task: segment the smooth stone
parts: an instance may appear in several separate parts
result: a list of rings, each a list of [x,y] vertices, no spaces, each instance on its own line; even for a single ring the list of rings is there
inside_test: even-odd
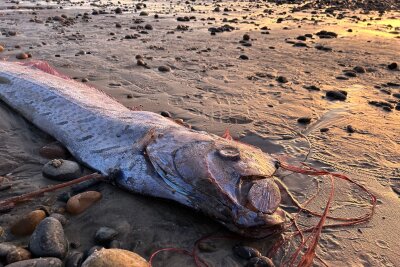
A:
[[[261,254],[257,249],[251,247],[238,245],[233,246],[233,250],[234,254],[241,258],[246,259],[250,259],[254,257],[258,257],[262,255]]]
[[[4,47],[0,45],[0,52],[3,52],[4,51]]]
[[[24,216],[15,222],[11,228],[11,232],[13,235],[20,236],[24,236],[32,234],[35,229],[40,222],[45,218],[46,218],[46,214],[45,211],[41,210],[35,210]]]
[[[76,251],[72,251],[74,252],[69,253],[66,258],[64,267],[80,267],[83,261],[83,253]]]
[[[167,66],[159,66],[158,69],[160,72],[170,72],[171,70],[171,68]]]
[[[60,159],[54,159],[49,162],[45,164],[42,170],[43,176],[50,179],[60,181],[69,181],[80,177],[82,173],[81,166],[80,168],[79,164],[73,161],[66,160]]]
[[[39,224],[33,233],[30,239],[29,245],[29,249],[35,256],[40,257],[50,257],[63,258],[67,251],[67,244],[63,228],[60,222],[56,219],[51,217],[47,217]]]
[[[8,265],[5,267],[62,267],[62,262],[60,259],[56,258],[36,258],[38,259],[33,259],[16,262]]]
[[[0,243],[0,258],[5,258],[9,252],[16,249],[17,247],[15,245],[8,243]]]
[[[41,156],[48,159],[65,159],[67,158],[69,153],[68,153],[67,149],[57,142],[43,146],[39,151],[40,156]]]
[[[297,122],[301,124],[309,124],[311,122],[311,118],[309,117],[301,117],[297,119]]]
[[[137,254],[133,252],[127,250],[117,249],[100,249],[102,250],[96,251],[87,258],[82,265],[82,267],[112,267],[116,266],[123,267],[148,267],[149,263],[143,258]]]
[[[275,266],[271,259],[268,258],[263,256],[257,256],[259,257],[254,257],[249,260],[249,262],[244,266],[247,267],[275,267]]]
[[[9,251],[6,257],[6,262],[9,264],[20,261],[27,260],[32,258],[32,255],[30,251],[21,247],[17,247],[16,249]]]
[[[111,242],[118,234],[119,233],[115,230],[111,228],[107,227],[101,227],[96,231],[94,239],[99,244],[105,245]]]
[[[100,192],[94,191],[88,191],[76,195],[70,198],[67,203],[66,208],[69,213],[76,215],[82,213],[96,202],[101,199],[102,196]]]
[[[326,97],[333,100],[338,100],[343,101],[347,99],[347,92],[343,91],[337,91],[331,90],[326,92]]]
[[[66,225],[68,221],[66,217],[63,215],[59,213],[53,213],[49,216],[56,219],[64,226]]]
[[[16,56],[16,58],[21,60],[29,58],[29,55],[26,53],[21,52],[23,53],[18,53]]]

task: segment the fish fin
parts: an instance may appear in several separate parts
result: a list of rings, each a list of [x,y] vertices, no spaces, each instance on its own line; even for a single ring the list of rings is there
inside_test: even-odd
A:
[[[60,77],[65,79],[69,79],[70,78],[60,73],[54,68],[44,61],[37,60],[35,61],[30,61],[22,64],[22,65],[35,68],[52,75]]]
[[[233,140],[233,137],[232,137],[228,128],[227,127],[223,135],[222,134],[222,138],[229,140]]]

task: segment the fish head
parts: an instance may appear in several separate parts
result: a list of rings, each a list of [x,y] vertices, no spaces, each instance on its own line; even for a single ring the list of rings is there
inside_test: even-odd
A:
[[[188,202],[186,204],[212,217],[233,231],[245,236],[254,237],[265,237],[282,231],[285,220],[285,214],[279,207],[281,200],[281,196],[279,188],[275,182],[273,176],[277,167],[276,161],[269,155],[263,152],[258,148],[239,142],[222,138],[205,132],[187,131],[176,131],[159,135],[146,147],[146,154],[159,175],[167,186],[177,194],[184,195]]]

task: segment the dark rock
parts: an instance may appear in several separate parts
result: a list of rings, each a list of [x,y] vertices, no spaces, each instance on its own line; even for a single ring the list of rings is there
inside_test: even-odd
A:
[[[322,128],[321,127],[320,132],[325,133],[323,132],[328,132],[329,130],[329,128]]]
[[[241,55],[240,54],[239,59],[243,60],[247,60],[250,58],[246,55]]]
[[[295,39],[302,41],[306,41],[307,39],[307,37],[305,36],[299,36]]]
[[[119,233],[115,230],[111,228],[107,227],[101,227],[96,231],[94,239],[95,239],[96,243],[102,245],[106,245],[112,241],[118,234]]]
[[[144,28],[147,30],[153,30],[153,26],[149,24],[146,24]]]
[[[311,86],[304,86],[305,89],[312,91],[318,91],[322,90],[318,87],[314,85],[309,85]]]
[[[80,177],[82,173],[81,166],[80,168],[79,164],[73,161],[66,160],[60,159],[55,159],[45,164],[42,170],[43,174],[45,177],[53,180],[62,181],[69,181]]]
[[[315,34],[320,38],[323,39],[325,39],[337,38],[338,35],[334,32],[332,32],[323,30]]]
[[[238,245],[236,245],[233,247],[233,251],[235,255],[241,258],[246,259],[250,259],[254,257],[258,257],[262,255],[261,254],[257,249],[251,247]]]
[[[245,41],[249,41],[250,39],[250,35],[248,34],[244,34],[243,37],[244,42]]]
[[[29,246],[29,250],[37,257],[49,257],[64,258],[67,251],[67,243],[65,238],[64,231],[60,222],[56,219],[51,217],[47,217],[37,226],[30,239]]]
[[[346,129],[348,133],[355,133],[356,131],[352,125],[347,125]]]
[[[171,70],[171,68],[167,66],[159,66],[158,69],[160,72],[170,72]]]
[[[7,265],[7,267],[62,267],[62,262],[60,259],[56,258],[36,258],[38,259],[33,259],[16,262],[11,264]]]
[[[285,77],[283,76],[279,76],[275,79],[280,83],[287,83],[288,81],[289,80]]]
[[[326,97],[331,100],[338,100],[343,101],[347,99],[347,93],[346,91],[338,90],[330,90],[326,92]]]
[[[29,58],[29,55],[26,53],[20,52],[22,53],[18,53],[16,56],[16,58],[21,60]]]
[[[170,113],[167,111],[161,111],[160,115],[161,113],[161,116],[171,118],[172,117]]]
[[[389,70],[397,70],[398,68],[398,64],[394,62],[394,63],[389,64],[388,67]]]
[[[119,7],[118,6],[115,10],[115,13],[118,14],[122,14],[122,9]]]
[[[357,77],[357,76],[356,72],[352,71],[345,71],[344,74],[345,76],[350,77]]]
[[[332,51],[332,48],[331,47],[327,47],[323,45],[317,45],[314,47],[318,50],[319,50],[323,51],[328,52]]]
[[[144,11],[141,11],[139,15],[142,16],[148,16],[148,12]]]
[[[120,241],[116,240],[113,240],[109,243],[108,248],[122,248],[122,245]]]
[[[366,72],[365,68],[360,66],[357,66],[352,69],[357,73],[362,73],[360,74],[365,73],[366,73]]]
[[[64,226],[66,225],[68,221],[66,217],[63,215],[59,213],[53,213],[49,216],[56,219]]]
[[[83,253],[76,251],[74,251],[67,254],[65,261],[65,267],[80,267],[83,261]]]
[[[251,258],[247,264],[246,263],[245,267],[275,267],[275,266],[271,259],[268,258],[263,256],[258,256],[260,257],[255,257]]]
[[[309,117],[301,117],[297,119],[297,122],[301,124],[309,124],[311,122],[311,118]]]
[[[400,93],[395,93],[393,94],[392,95],[392,96],[400,99]]]

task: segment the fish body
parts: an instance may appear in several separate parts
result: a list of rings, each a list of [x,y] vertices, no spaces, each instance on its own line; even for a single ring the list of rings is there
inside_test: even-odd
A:
[[[279,190],[272,177],[276,169],[275,160],[257,148],[219,137],[205,132],[192,130],[177,124],[171,120],[152,112],[130,110],[115,100],[96,89],[70,79],[57,76],[55,70],[44,72],[33,67],[9,62],[0,62],[0,99],[6,103],[39,128],[52,136],[63,144],[77,160],[105,175],[112,175],[119,186],[132,192],[172,200],[205,213],[239,234],[255,237],[261,237],[281,231],[285,218],[283,211],[279,209],[280,197]]]

